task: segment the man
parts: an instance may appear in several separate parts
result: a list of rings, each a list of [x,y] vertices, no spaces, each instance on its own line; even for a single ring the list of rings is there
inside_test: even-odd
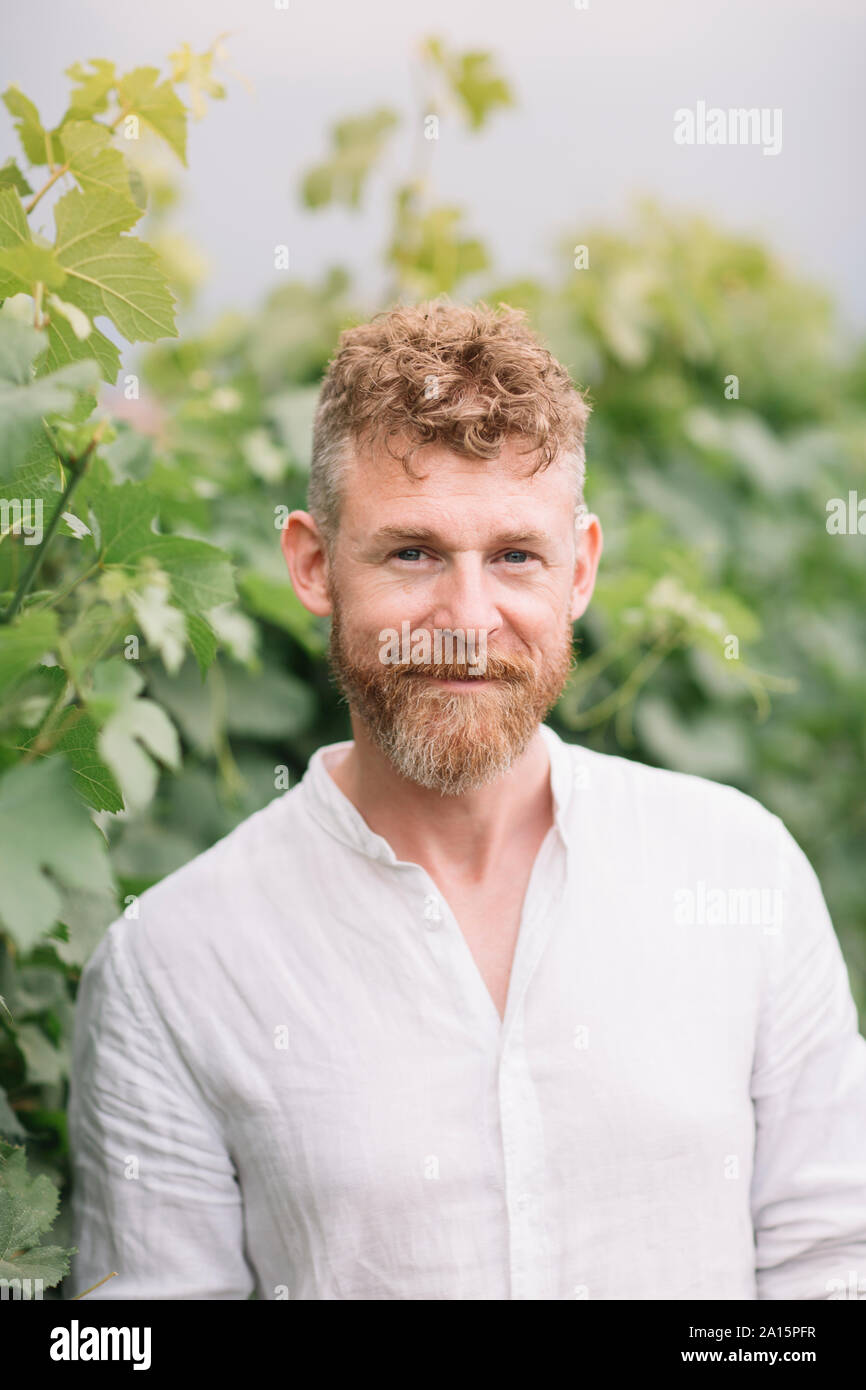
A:
[[[866,1053],[838,944],[813,870],[778,818],[730,787],[566,745],[542,721],[562,690],[572,659],[572,624],[589,604],[602,546],[600,522],[583,505],[585,402],[516,311],[434,304],[397,308],[343,334],[322,390],[315,426],[309,508],[289,516],[282,543],[295,591],[311,613],[332,616],[331,662],[349,702],[353,740],[318,750],[301,782],[141,898],[139,921],[115,921],[82,974],[69,1126],[74,1159],[75,1292],[116,1271],[91,1297],[163,1299],[713,1299],[818,1299],[866,1295]]]

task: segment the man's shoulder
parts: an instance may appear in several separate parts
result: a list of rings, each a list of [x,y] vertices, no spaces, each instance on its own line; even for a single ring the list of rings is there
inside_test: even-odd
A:
[[[672,828],[687,827],[704,830],[710,827],[723,832],[737,831],[747,836],[756,835],[763,839],[776,840],[781,827],[779,818],[755,797],[734,786],[698,774],[659,767],[620,755],[597,751],[562,739],[575,790],[574,807],[580,806],[579,797],[616,818],[640,820],[664,833],[670,833]]]
[[[190,968],[222,949],[226,941],[248,943],[251,929],[265,926],[265,918],[286,908],[289,885],[297,880],[298,866],[303,863],[306,838],[314,832],[313,823],[302,811],[303,795],[300,782],[245,818],[217,841],[129,901],[122,916],[112,922],[91,960],[118,955],[132,959],[141,971],[158,963]]]
[[[269,857],[277,846],[282,853],[289,854],[296,841],[296,833],[302,821],[300,814],[303,793],[300,782],[242,820],[211,845],[155,884],[142,897],[141,903],[174,900],[184,902],[192,908],[203,899],[212,899],[228,890],[232,892],[255,874],[257,865],[262,856]]]

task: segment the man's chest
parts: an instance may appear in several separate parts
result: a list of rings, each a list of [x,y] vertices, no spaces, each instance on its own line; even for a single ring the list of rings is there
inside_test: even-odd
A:
[[[502,1086],[520,1086],[511,1111],[546,1116],[569,1153],[620,1142],[638,1159],[667,1154],[706,1130],[715,1145],[749,1091],[760,974],[753,933],[676,923],[667,893],[648,894],[640,881],[575,873],[554,893],[550,865],[532,882],[505,870],[500,885],[471,894],[414,868],[373,872],[350,892],[339,876],[321,877],[315,903],[286,902],[279,930],[264,931],[264,901],[245,899],[243,922],[222,944],[222,975],[211,952],[201,961],[209,982],[207,990],[185,990],[181,1032],[194,1039],[189,1063],[237,1133],[260,1145],[267,1134],[289,1150],[279,1158],[280,1169],[349,1180],[363,1151],[386,1186],[410,1175],[454,1133],[458,1147],[485,1114],[480,1143],[496,1146]],[[513,1005],[511,1027],[500,1028],[507,1001]]]
[[[525,897],[526,877],[522,875],[518,881],[506,879],[494,888],[471,892],[456,885],[443,887],[444,896],[481,978],[500,1016],[504,1018],[509,986]]]
[[[516,892],[451,900],[439,928],[429,931],[422,910],[422,883],[380,919],[340,905],[340,932],[324,930],[321,913],[309,928],[309,950],[294,952],[298,931],[275,952],[247,953],[232,984],[256,1005],[243,1011],[237,1026],[231,1008],[217,1011],[231,1042],[209,1054],[209,1071],[231,1061],[232,1071],[219,1090],[252,1233],[281,1230],[287,1253],[307,1250],[311,1231],[346,1264],[334,1277],[334,1297],[361,1297],[370,1230],[391,1232],[387,1271],[416,1270],[435,1291],[441,1272],[476,1268],[479,1226],[491,1230],[490,1247],[501,1255],[500,1235],[510,1189],[540,1202],[580,1264],[597,1245],[602,1263],[625,1199],[631,1219],[649,1210],[657,1227],[668,1210],[678,1231],[694,1219],[694,1200],[718,1210],[719,1225],[738,1221],[748,1188],[753,1137],[749,1099],[748,976],[730,967],[731,947],[720,941],[712,962],[683,934],[665,937],[659,920],[622,924],[612,913],[540,913],[549,928],[531,952],[515,951],[520,926],[536,922],[535,902],[521,924]],[[513,1028],[502,1035],[479,1005],[482,991],[474,967],[504,1008],[509,970],[516,988]],[[208,1027],[218,1027],[208,1000]]]

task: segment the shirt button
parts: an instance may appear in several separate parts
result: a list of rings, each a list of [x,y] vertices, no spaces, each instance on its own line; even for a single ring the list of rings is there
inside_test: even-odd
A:
[[[532,1200],[531,1194],[525,1193],[521,1193],[515,1197],[515,1205],[518,1210],[525,1210],[530,1204]]]
[[[427,930],[437,930],[441,921],[441,913],[439,900],[434,894],[429,894],[424,898],[423,913],[425,921],[425,926]]]

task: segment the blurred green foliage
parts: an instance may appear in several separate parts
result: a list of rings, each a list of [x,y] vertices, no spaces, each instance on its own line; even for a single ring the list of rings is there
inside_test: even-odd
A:
[[[781,815],[813,861],[831,907],[862,1007],[866,1001],[866,926],[862,882],[866,589],[861,536],[827,533],[827,500],[864,487],[863,356],[841,357],[826,298],[785,273],[765,249],[724,236],[699,220],[676,220],[644,205],[628,233],[589,232],[590,269],[566,272],[558,285],[524,281],[489,286],[483,298],[525,308],[545,341],[591,393],[587,501],[603,522],[605,549],[595,597],[578,629],[579,669],[550,722],[596,748],[733,783]],[[247,319],[229,318],[204,337],[151,351],[145,375],[170,420],[168,457],[190,465],[171,493],[192,508],[197,491],[213,491],[200,530],[235,556],[246,613],[256,622],[263,667],[297,676],[312,693],[311,721],[285,744],[274,741],[261,769],[261,796],[274,792],[267,770],[282,756],[297,773],[321,741],[348,735],[346,721],[325,682],[320,657],[324,634],[293,598],[275,538],[262,522],[278,505],[303,505],[315,388],[342,324],[353,321],[347,275],[334,269],[318,288],[288,283]],[[245,764],[264,751],[258,738],[231,746]],[[739,399],[726,399],[726,380],[739,378]],[[183,778],[166,783],[168,800],[179,794]],[[226,811],[225,828],[253,802]],[[197,695],[203,711],[209,699],[207,684]]]
[[[74,845],[87,874],[43,856],[37,868],[60,876],[63,904],[56,931],[10,929],[0,956],[0,986],[13,1020],[0,1019],[0,1133],[27,1145],[33,1166],[62,1184],[68,1174],[64,1109],[74,986],[82,960],[122,905],[204,849],[299,778],[318,745],[350,736],[347,714],[327,675],[327,626],[303,610],[290,587],[277,541],[286,511],[305,504],[313,415],[319,383],[341,329],[398,300],[440,294],[523,307],[545,342],[590,395],[587,502],[603,521],[605,548],[596,594],[578,629],[579,666],[550,721],[563,735],[604,751],[732,783],[781,815],[816,867],[843,947],[859,1007],[866,1014],[866,910],[862,890],[866,732],[866,582],[862,535],[827,529],[830,499],[866,494],[866,347],[842,340],[829,300],[760,245],[643,202],[625,229],[585,228],[559,246],[552,280],[495,281],[493,251],[470,233],[466,210],[439,205],[420,166],[391,191],[392,222],[381,257],[393,281],[382,303],[369,304],[340,265],[310,285],[276,271],[274,292],[251,312],[225,314],[206,331],[149,348],[139,370],[143,390],[94,444],[78,418],[55,418],[56,440],[72,459],[91,450],[76,515],[100,537],[89,568],[86,537],[64,523],[16,622],[0,638],[16,696],[0,744],[0,818],[14,824],[23,799]],[[379,105],[332,128],[329,152],[300,182],[299,199],[311,216],[336,203],[363,217],[367,185],[402,118]],[[434,38],[420,49],[427,76],[418,123],[449,111],[475,133],[515,98],[489,54],[455,54]],[[139,159],[131,188],[150,191],[152,239],[176,293],[193,296],[195,258],[171,255],[171,183]],[[19,681],[54,643],[69,684],[73,721],[30,755],[64,682],[40,665],[28,733]],[[171,96],[148,76],[138,97],[177,155],[185,149]],[[76,70],[80,106],[99,112],[115,69]],[[24,559],[20,537],[6,536],[0,549],[0,587],[11,596]],[[81,825],[83,804],[106,835],[111,878],[106,880]],[[60,139],[15,99],[30,147]],[[45,258],[16,253],[6,272],[40,276]],[[141,530],[138,547],[118,549],[129,510]],[[0,168],[0,185],[27,196],[20,169]],[[201,91],[222,96],[209,64],[197,64]],[[140,637],[140,659],[130,668],[121,645],[131,631]],[[196,55],[173,54],[178,82]],[[237,597],[233,600],[225,558],[232,560]],[[47,499],[60,487],[41,475]]]

